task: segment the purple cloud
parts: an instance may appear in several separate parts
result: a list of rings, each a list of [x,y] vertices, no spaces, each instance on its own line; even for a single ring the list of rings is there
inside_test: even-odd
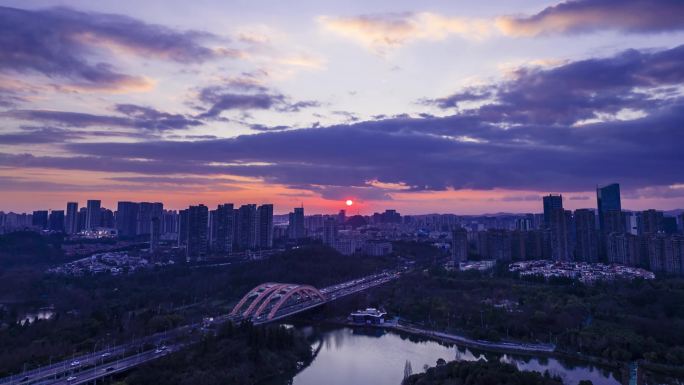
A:
[[[629,50],[609,58],[591,59],[573,62],[550,69],[534,68],[521,68],[516,71],[514,80],[489,86],[482,95],[492,93],[494,101],[468,112],[483,121],[514,124],[571,124],[588,119],[596,118],[601,114],[614,114],[623,109],[648,110],[669,102],[652,96],[648,91],[659,87],[676,86],[684,82],[684,45],[667,50],[653,52]],[[430,103],[442,108],[452,107],[454,103],[469,98],[472,91],[468,90],[447,97],[423,102]]]
[[[304,101],[292,102],[289,98],[282,94],[270,91],[268,88],[248,82],[246,83],[232,80],[223,85],[207,87],[200,90],[199,95],[199,101],[209,106],[207,110],[199,115],[198,118],[218,118],[222,112],[226,111],[237,110],[243,111],[248,110],[265,110],[272,109],[281,112],[298,112],[302,109],[307,108],[320,107],[320,103],[313,101]]]
[[[180,129],[201,125],[201,121],[189,118],[179,114],[172,114],[159,111],[149,107],[140,106],[129,104],[120,104],[115,106],[115,110],[125,116],[99,115],[74,112],[42,110],[11,110],[0,114],[14,119],[34,122],[58,124],[69,127],[89,127],[93,126],[106,127],[121,127],[155,131],[160,131]]]
[[[681,124],[684,119],[684,100],[677,92],[656,96],[650,94],[653,87],[670,87],[684,80],[684,47],[677,48],[655,52],[628,51],[609,58],[578,61],[550,69],[523,70],[514,81],[491,85],[495,102],[451,116],[412,118],[406,115],[337,126],[264,132],[232,138],[189,141],[150,140],[136,143],[69,143],[62,147],[74,157],[43,157],[28,155],[0,154],[0,166],[46,168],[139,173],[153,176],[177,174],[202,175],[232,175],[262,178],[268,182],[300,187],[336,199],[351,191],[381,198],[389,190],[377,188],[377,184],[406,186],[407,191],[458,189],[502,189],[548,191],[584,191],[607,181],[619,180],[627,190],[681,184],[684,161],[681,152],[684,135]],[[597,113],[645,107],[649,114],[624,120],[606,120],[577,125],[576,120],[595,117]],[[136,107],[122,109],[135,117],[150,115],[148,111]]]
[[[530,36],[565,33],[578,33],[599,30],[614,30],[638,33],[652,33],[684,30],[684,3],[680,0],[570,0],[546,8],[537,14],[527,17],[502,17],[497,20],[498,27],[506,34],[518,36]]]
[[[107,87],[138,86],[146,83],[145,79],[117,72],[109,63],[96,61],[95,48],[116,48],[136,55],[186,63],[201,62],[220,56],[232,55],[230,49],[214,50],[203,45],[201,41],[218,38],[207,33],[192,31],[177,31],[160,25],[148,24],[126,16],[110,14],[82,12],[66,8],[54,8],[42,10],[25,10],[0,6],[0,71],[25,72],[37,72],[47,76],[67,79],[84,86]]]

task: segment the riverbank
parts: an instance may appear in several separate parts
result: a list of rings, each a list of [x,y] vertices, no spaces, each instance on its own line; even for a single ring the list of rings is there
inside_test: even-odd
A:
[[[530,356],[542,356],[552,358],[576,361],[620,372],[623,378],[630,378],[630,363],[610,360],[601,357],[586,355],[575,352],[570,352],[560,349],[553,344],[538,344],[508,341],[500,342],[477,340],[461,335],[442,332],[426,329],[413,325],[400,324],[395,321],[390,321],[383,324],[361,324],[349,322],[346,320],[338,319],[325,322],[333,325],[354,328],[370,328],[390,331],[400,334],[408,334],[443,343],[460,345],[469,348],[501,353],[518,354]],[[684,371],[680,368],[666,365],[649,363],[642,360],[638,362],[639,369],[671,378],[682,378]],[[673,383],[666,381],[662,383]]]
[[[390,323],[386,324],[375,325],[385,329],[417,335],[449,343],[454,343],[473,348],[500,352],[546,354],[551,354],[555,352],[556,347],[552,344],[535,344],[508,342],[495,342],[479,340],[475,340],[464,336],[435,331],[396,323]]]
[[[440,341],[433,337],[427,338],[396,330],[358,325],[354,327],[319,323],[315,326],[307,325],[303,329],[314,327],[315,333],[319,333],[324,342],[321,351],[308,367],[292,378],[286,378],[285,381],[271,383],[267,385],[283,385],[287,384],[302,385],[345,385],[354,384],[397,385],[401,382],[406,372],[407,362],[410,362],[411,372],[418,373],[440,361],[479,361],[492,362],[499,361],[517,366],[518,370],[545,373],[563,378],[565,385],[578,385],[583,380],[590,380],[596,385],[621,385],[623,377],[619,371],[594,365],[551,357],[547,354],[535,353],[514,353],[504,354],[476,348],[470,348],[460,343]]]

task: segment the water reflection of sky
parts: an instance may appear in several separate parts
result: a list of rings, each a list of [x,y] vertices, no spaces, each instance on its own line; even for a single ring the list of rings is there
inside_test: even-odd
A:
[[[575,385],[582,379],[589,379],[596,385],[619,385],[618,381],[608,372],[589,366],[575,366],[561,363],[557,359],[512,356],[475,352],[465,348],[448,347],[433,341],[421,341],[392,333],[376,334],[372,329],[366,333],[344,328],[327,332],[323,336],[323,347],[314,362],[294,378],[293,385],[317,385],[321,384],[336,385],[363,384],[388,385],[398,385],[403,377],[405,361],[410,360],[414,373],[423,371],[424,365],[434,366],[438,358],[443,358],[448,361],[454,360],[499,359],[512,363],[522,369],[542,372],[546,370],[563,378],[566,384]]]

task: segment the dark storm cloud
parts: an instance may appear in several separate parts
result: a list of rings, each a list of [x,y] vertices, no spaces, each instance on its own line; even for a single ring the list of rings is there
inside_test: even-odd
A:
[[[69,127],[89,127],[93,126],[106,127],[116,127],[133,128],[154,131],[160,131],[180,129],[201,125],[201,121],[189,118],[179,114],[172,114],[159,111],[149,107],[140,106],[129,104],[120,104],[115,106],[115,110],[124,116],[104,115],[99,115],[86,113],[44,110],[12,110],[0,114],[17,120],[46,123],[58,124]]]
[[[684,2],[680,0],[571,0],[546,8],[537,14],[527,17],[503,17],[498,20],[499,27],[506,33],[511,35],[526,36],[566,33],[578,33],[599,30],[614,30],[638,33],[651,33],[684,30]]]
[[[145,57],[157,58],[185,63],[205,61],[214,57],[235,54],[228,50],[213,50],[201,44],[203,40],[217,38],[209,34],[192,31],[177,31],[160,25],[148,24],[126,16],[109,14],[82,12],[66,8],[56,8],[41,10],[25,10],[0,6],[0,71],[28,72],[33,71],[52,77],[64,78],[87,85],[114,87],[141,84],[143,79],[118,72],[108,64],[91,60],[97,48],[117,48]]]
[[[648,117],[626,122],[619,121],[599,123],[578,127],[524,126],[508,129],[484,125],[477,127],[463,125],[460,117],[424,119],[395,119],[324,128],[271,132],[228,139],[190,142],[110,143],[80,143],[67,146],[73,152],[105,159],[145,157],[150,161],[130,165],[110,166],[121,171],[141,171],[141,167],[163,166],[172,169],[178,166],[191,173],[222,172],[235,175],[265,178],[269,181],[292,185],[365,186],[372,180],[389,183],[404,183],[414,190],[439,190],[450,188],[490,189],[494,188],[587,191],[587,180],[617,179],[630,186],[666,185],[681,182],[681,169],[684,164],[680,146],[684,139],[681,123],[684,119],[684,103],[654,112]],[[479,143],[457,138],[477,136]]]
[[[479,120],[491,122],[514,124],[572,124],[579,121],[598,117],[600,113],[613,114],[623,109],[649,110],[667,102],[655,97],[651,91],[659,87],[676,86],[684,83],[684,45],[672,49],[654,52],[629,50],[609,58],[591,59],[573,62],[550,69],[536,68],[521,68],[516,71],[514,80],[489,86],[495,100],[469,112]],[[444,108],[453,106],[452,100],[459,101],[469,98],[470,90],[444,98],[432,100],[432,104]]]

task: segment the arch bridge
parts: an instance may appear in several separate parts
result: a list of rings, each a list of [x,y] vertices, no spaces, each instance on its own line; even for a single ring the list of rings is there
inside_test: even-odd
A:
[[[293,284],[269,282],[259,285],[248,292],[236,305],[231,312],[229,316],[244,319],[251,319],[257,323],[269,322],[277,318],[282,318],[320,305],[327,302],[328,298],[320,291],[314,287],[309,285]]]

